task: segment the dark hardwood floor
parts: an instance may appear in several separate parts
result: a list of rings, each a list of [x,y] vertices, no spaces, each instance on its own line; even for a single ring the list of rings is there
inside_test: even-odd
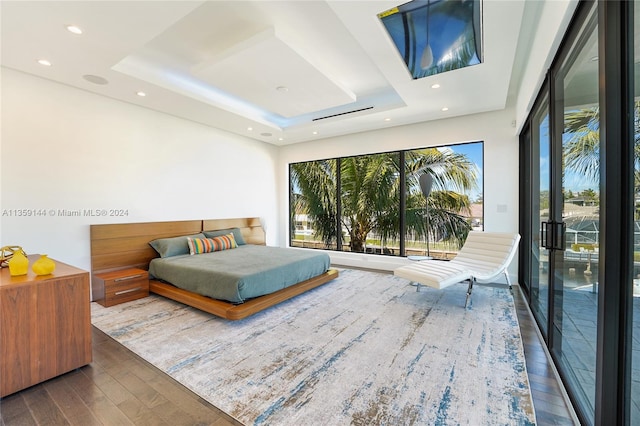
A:
[[[225,426],[241,424],[201,398],[94,327],[93,332],[93,362],[89,365],[7,397],[0,400],[0,426],[27,425],[205,425]],[[518,288],[514,286],[514,296],[521,329],[527,365],[538,425],[570,425],[574,424],[535,328],[535,323]]]
[[[527,305],[525,298],[518,287],[514,285],[513,290],[515,304],[522,337],[527,369],[538,425],[573,425],[579,423],[573,419],[565,401],[560,384],[556,378],[552,365],[549,362],[543,344],[540,339],[535,321]]]
[[[76,425],[80,426],[99,425],[208,425],[221,426],[242,425],[236,421],[97,329],[93,326],[93,362],[86,366],[4,398],[0,402],[0,426],[24,425]]]

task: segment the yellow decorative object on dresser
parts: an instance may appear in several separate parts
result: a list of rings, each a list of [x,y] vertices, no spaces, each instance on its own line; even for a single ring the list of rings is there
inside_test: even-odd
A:
[[[37,275],[47,275],[52,273],[55,269],[55,262],[49,258],[48,258],[46,254],[42,254],[40,258],[33,263],[32,268],[33,272]]]
[[[24,254],[22,250],[16,250],[8,263],[10,274],[11,276],[15,276],[26,275],[28,272],[29,260]]]

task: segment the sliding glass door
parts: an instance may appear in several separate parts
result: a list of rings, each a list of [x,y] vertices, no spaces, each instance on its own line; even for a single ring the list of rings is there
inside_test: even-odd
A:
[[[521,228],[526,249],[521,252],[519,277],[537,322],[581,424],[588,425],[640,425],[640,83],[640,1],[602,1],[580,3],[521,134]]]
[[[551,252],[545,245],[541,238],[544,232],[543,224],[550,222],[551,157],[550,159],[551,145],[549,123],[549,97],[545,95],[538,103],[532,115],[531,134],[531,169],[533,186],[532,190],[531,227],[531,279],[530,284],[531,308],[539,323],[544,335],[547,335],[547,328],[549,317],[549,287],[550,279],[553,275],[551,269],[554,265],[549,263]]]
[[[598,25],[596,3],[587,3],[580,8],[572,28],[566,37],[530,115],[523,141],[525,176],[523,203],[527,218],[523,224],[529,235],[524,238],[530,248],[521,259],[526,268],[522,279],[527,285],[530,306],[554,361],[573,401],[586,424],[593,424],[595,418],[598,309],[598,293],[600,205],[600,143]]]
[[[572,39],[560,61],[557,74],[553,78],[556,150],[552,155],[552,160],[558,163],[560,174],[554,183],[553,193],[556,206],[561,212],[559,219],[564,237],[555,253],[557,271],[554,276],[553,323],[550,349],[559,364],[560,371],[585,415],[593,422],[595,411],[595,395],[598,289],[600,190],[600,138],[598,46],[597,9],[593,7]]]

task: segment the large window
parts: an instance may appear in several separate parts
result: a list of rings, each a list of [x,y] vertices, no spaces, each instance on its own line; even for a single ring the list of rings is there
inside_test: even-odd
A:
[[[290,164],[290,246],[394,256],[428,254],[434,257],[445,258],[455,254],[471,229],[482,229],[483,219],[483,142],[470,143],[313,161]],[[425,195],[420,184],[421,175],[428,175],[432,183],[431,190]]]

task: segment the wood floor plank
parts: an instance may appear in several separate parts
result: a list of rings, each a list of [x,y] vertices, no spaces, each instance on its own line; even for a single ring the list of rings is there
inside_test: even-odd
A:
[[[165,402],[154,406],[153,410],[155,414],[167,424],[175,426],[187,426],[200,423],[188,413],[180,408],[176,403],[166,400]]]
[[[61,376],[44,383],[43,386],[49,395],[51,399],[59,408],[70,424],[81,424],[89,426],[102,424],[93,414],[82,400],[75,390],[71,388],[65,376]]]
[[[6,425],[15,425],[34,426],[38,424],[33,417],[21,393],[16,393],[0,400],[0,416],[5,426]]]
[[[556,415],[543,411],[536,412],[536,418],[538,426],[573,426],[575,425],[573,421],[569,419],[564,415]]]
[[[213,424],[217,422],[221,425],[230,425],[241,426],[242,424],[234,420],[228,415],[182,386],[176,386],[174,380],[168,376],[164,375],[159,375],[147,381],[147,383],[157,389],[161,390],[168,400],[172,401],[191,416],[196,424]]]
[[[161,395],[163,400],[158,399],[152,403],[153,409],[161,418],[171,424],[196,424],[206,421],[211,421],[213,417],[218,417],[219,415],[216,408],[212,413],[213,406],[207,406],[203,405],[196,395],[185,389],[179,384],[172,379],[168,381],[162,377],[165,375],[160,375],[149,368],[135,370],[134,374],[138,375],[142,373],[139,379],[143,379],[145,383]],[[152,377],[150,373],[154,374]]]
[[[140,426],[171,426],[159,417],[154,411],[135,399],[128,399],[119,404],[118,403],[118,408],[130,419],[133,424]]]
[[[24,400],[37,424],[44,424],[64,426],[70,424],[60,409],[50,397],[44,386],[37,386],[27,389],[23,394]]]
[[[546,407],[550,405],[557,407],[562,410],[566,410],[566,406],[562,396],[557,394],[540,391],[534,391],[536,395],[536,400],[539,401],[539,407]]]
[[[550,377],[556,380],[554,371],[549,364],[549,361],[540,358],[536,358],[530,361],[527,359],[526,363],[527,365],[527,370],[528,374],[532,376],[543,377]]]
[[[135,395],[118,381],[110,376],[108,378],[102,379],[96,384],[102,391],[114,404],[118,405],[130,399],[137,399]]]
[[[115,379],[129,392],[136,397],[136,399],[149,408],[153,408],[154,406],[159,405],[167,401],[166,398],[155,389],[136,375],[129,372],[115,376]]]
[[[119,409],[117,405],[112,402],[97,385],[81,372],[79,374],[69,375],[67,378],[70,386],[74,389],[96,418],[106,425],[114,424],[121,425],[134,425],[127,416]]]
[[[532,389],[539,392],[543,392],[547,394],[552,395],[563,398],[563,395],[560,389],[557,385],[555,379],[551,377],[547,377],[540,375],[536,374],[529,376],[529,381]]]

